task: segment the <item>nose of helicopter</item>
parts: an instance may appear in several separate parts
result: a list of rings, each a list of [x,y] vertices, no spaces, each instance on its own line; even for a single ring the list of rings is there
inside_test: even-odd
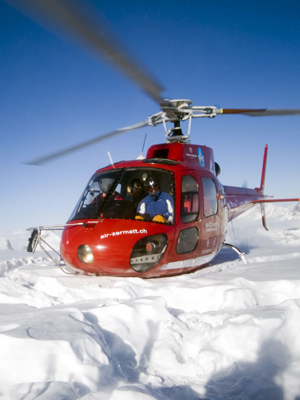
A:
[[[70,267],[88,274],[119,276],[146,276],[147,272],[160,265],[163,259],[167,256],[168,248],[168,244],[173,235],[173,228],[172,226],[140,221],[111,220],[98,221],[93,227],[74,226],[66,227],[62,235],[61,248],[61,253],[64,261]]]

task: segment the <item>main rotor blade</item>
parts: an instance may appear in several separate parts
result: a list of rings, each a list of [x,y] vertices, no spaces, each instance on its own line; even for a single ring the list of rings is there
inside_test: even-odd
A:
[[[258,116],[276,116],[295,115],[299,115],[300,113],[300,109],[221,109],[221,114],[240,114],[257,117]]]
[[[30,165],[34,165],[38,166],[54,160],[67,154],[71,153],[88,146],[102,141],[113,137],[126,132],[144,127],[149,125],[149,121],[148,120],[128,127],[121,128],[117,130],[105,134],[79,144],[54,153],[48,155],[31,161],[26,163],[26,164]]]
[[[145,92],[160,105],[166,103],[159,94],[163,91],[163,87],[130,56],[125,51],[115,38],[109,33],[105,23],[102,19],[96,21],[92,11],[88,12],[87,7],[83,8],[74,0],[70,1],[66,0],[6,0],[7,3],[20,10],[26,14],[32,16],[36,20],[41,21],[49,25],[49,21],[53,29],[53,24],[57,26],[81,41],[93,49],[95,53],[100,54],[108,61],[113,64],[126,75],[131,79]]]

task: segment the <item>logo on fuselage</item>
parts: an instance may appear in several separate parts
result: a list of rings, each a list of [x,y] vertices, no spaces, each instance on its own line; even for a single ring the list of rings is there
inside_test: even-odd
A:
[[[204,154],[201,148],[199,147],[197,152],[200,165],[201,166],[203,166],[204,168],[205,164]]]

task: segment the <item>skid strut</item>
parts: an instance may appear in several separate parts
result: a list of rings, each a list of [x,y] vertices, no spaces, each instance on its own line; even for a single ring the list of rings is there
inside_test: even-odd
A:
[[[245,263],[243,264],[247,264],[246,258],[244,257],[245,255],[245,253],[240,250],[235,246],[231,244],[225,242],[221,245],[229,248],[230,248],[236,252],[239,256],[239,258]]]
[[[60,253],[51,246],[42,236],[43,231],[51,230],[49,231],[62,230],[66,226],[79,225],[83,225],[83,223],[78,224],[66,225],[35,227],[37,228],[30,228],[31,234],[28,244],[27,249],[28,252],[33,253],[35,252],[38,245],[45,253],[64,273],[73,275],[79,273],[79,271],[71,271],[66,265],[63,260]],[[54,257],[50,254],[50,250],[56,254],[57,258]]]

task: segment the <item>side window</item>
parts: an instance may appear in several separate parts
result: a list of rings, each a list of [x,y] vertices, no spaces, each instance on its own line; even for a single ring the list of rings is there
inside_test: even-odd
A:
[[[204,216],[207,217],[217,214],[218,209],[217,200],[217,193],[215,183],[212,178],[201,178],[202,180],[203,189],[204,201]]]
[[[199,238],[198,229],[195,227],[191,227],[193,228],[188,228],[180,231],[180,233],[178,239],[176,250],[178,254],[183,254],[187,253],[192,252],[196,249],[198,242]]]
[[[199,212],[199,191],[197,182],[194,177],[190,175],[186,175],[182,177],[181,186],[181,218],[182,222],[186,223],[191,222],[197,219]]]

